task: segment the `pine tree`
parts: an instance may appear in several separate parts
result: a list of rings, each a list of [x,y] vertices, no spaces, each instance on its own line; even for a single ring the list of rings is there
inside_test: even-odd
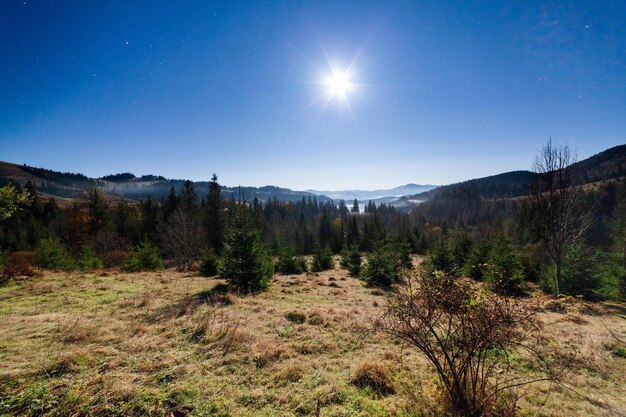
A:
[[[209,190],[206,205],[206,217],[205,224],[208,246],[214,250],[217,254],[221,253],[223,246],[223,223],[221,207],[222,203],[221,186],[218,182],[218,176],[214,173],[209,184]]]
[[[333,223],[332,228],[331,245],[331,249],[334,253],[338,253],[342,250],[344,242],[344,223],[341,218],[336,218]]]
[[[242,291],[255,291],[267,288],[273,273],[273,261],[261,243],[259,231],[255,226],[248,210],[245,204],[241,204],[233,209],[225,235],[222,257],[222,262],[220,266],[220,275],[231,282],[233,286]]]
[[[360,252],[356,246],[351,246],[350,248],[346,248],[342,253],[340,264],[343,268],[347,269],[351,276],[358,277],[361,271],[362,261],[362,257]]]
[[[354,246],[358,246],[360,243],[360,235],[356,217],[355,215],[349,217],[348,228],[346,242],[349,247]]]
[[[104,227],[108,219],[108,209],[107,204],[97,189],[93,188],[89,193],[88,208],[88,226],[89,234],[93,237],[96,235],[98,231]]]
[[[179,205],[179,199],[176,191],[173,185],[172,185],[168,194],[162,205],[163,207],[163,215],[166,220],[171,213],[177,209]]]
[[[330,245],[332,236],[332,227],[331,223],[326,207],[323,207],[322,213],[320,217],[319,230],[319,244],[322,246],[326,246]]]
[[[196,214],[199,207],[198,195],[196,190],[195,185],[192,181],[186,180],[183,185],[183,188],[181,189],[180,204],[181,208],[186,212]]]
[[[142,239],[150,241],[154,244],[157,240],[158,232],[159,208],[152,198],[150,196],[140,204],[141,220],[141,229]]]
[[[356,198],[355,197],[353,204],[353,205],[351,209],[351,213],[358,214],[360,211],[358,202]]]

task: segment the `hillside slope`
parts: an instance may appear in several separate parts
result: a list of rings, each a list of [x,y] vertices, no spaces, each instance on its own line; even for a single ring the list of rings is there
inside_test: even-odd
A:
[[[16,183],[22,186],[29,181],[35,186],[36,190],[46,196],[61,198],[85,199],[90,189],[96,188],[105,192],[113,197],[137,201],[149,197],[156,199],[164,198],[173,186],[178,191],[185,181],[181,179],[167,179],[161,176],[149,175],[137,177],[129,173],[110,175],[97,179],[74,173],[65,173],[6,162],[0,162],[0,184],[7,183]],[[327,197],[313,194],[305,191],[298,191],[269,185],[261,187],[223,187],[222,193],[225,198],[243,198],[250,200],[257,198],[264,200],[275,198],[285,201],[298,201],[305,197],[315,198],[319,201],[329,201]],[[209,183],[205,181],[194,182],[197,191],[200,196],[207,195]]]
[[[528,184],[535,175],[530,171],[521,170],[509,172],[438,187],[426,192],[408,196],[409,199],[424,201],[440,195],[466,193],[488,199],[496,199],[516,197],[526,194]],[[626,145],[621,145],[606,150],[574,164],[578,174],[580,185],[618,178],[626,176]]]

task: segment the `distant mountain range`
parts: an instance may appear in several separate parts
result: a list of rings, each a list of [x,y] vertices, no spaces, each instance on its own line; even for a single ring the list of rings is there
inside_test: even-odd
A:
[[[150,197],[158,199],[166,196],[172,187],[179,191],[185,180],[179,179],[170,179],[157,175],[136,176],[131,173],[123,173],[104,176],[100,178],[90,178],[82,174],[62,172],[5,162],[0,162],[0,184],[10,182],[23,185],[29,180],[42,195],[69,201],[81,200],[87,196],[89,189],[98,188],[113,197],[136,201]],[[314,197],[319,201],[339,200],[343,199],[350,202],[356,198],[362,204],[370,200],[380,203],[391,203],[404,195],[422,192],[432,189],[432,185],[407,184],[396,188],[381,190],[317,191],[313,190],[299,191],[275,186],[251,187],[223,187],[222,192],[225,197],[243,198],[250,200],[257,198],[264,200],[275,198],[284,201],[296,201],[303,198]],[[194,182],[198,194],[202,196],[208,194],[208,181]]]
[[[309,189],[307,192],[317,195],[325,196],[335,200],[343,199],[344,200],[350,202],[356,199],[360,202],[366,202],[370,200],[387,203],[395,200],[403,196],[420,193],[431,190],[437,186],[433,185],[422,185],[411,183],[390,189],[366,190],[352,190],[330,191],[322,191]]]
[[[513,198],[523,195],[527,192],[527,185],[535,174],[529,171],[515,171],[443,186],[408,184],[391,189],[326,191],[313,190],[299,191],[274,186],[254,187],[223,187],[223,195],[227,198],[231,197],[251,200],[256,197],[262,200],[274,198],[285,201],[297,201],[303,198],[315,198],[319,201],[337,200],[344,199],[348,205],[355,199],[362,205],[368,201],[390,204],[400,209],[409,210],[421,203],[437,197],[453,194],[457,196],[469,192],[472,196],[487,199]],[[161,176],[153,175],[136,176],[130,173],[115,174],[97,178],[90,178],[82,174],[66,173],[0,161],[0,185],[10,182],[23,185],[29,180],[42,195],[69,202],[85,199],[89,190],[96,188],[104,191],[112,197],[136,201],[150,197],[157,199],[165,197],[172,187],[178,190],[182,187],[184,180],[178,179],[167,179]],[[602,152],[575,164],[582,185],[626,176],[626,145],[621,145]],[[208,192],[208,181],[198,181],[195,185],[199,195],[204,197]]]
[[[136,201],[151,197],[157,200],[167,195],[172,187],[179,191],[185,180],[179,179],[167,179],[161,176],[153,175],[146,175],[138,177],[130,173],[109,175],[101,178],[90,178],[81,174],[56,172],[51,170],[4,162],[0,162],[0,185],[9,182],[23,185],[29,180],[43,196],[56,198],[62,201],[70,202],[85,199],[91,189],[95,188],[105,192],[112,197]],[[297,201],[305,197],[314,197],[319,201],[329,201],[328,197],[315,195],[305,191],[298,191],[269,185],[262,187],[223,187],[222,193],[225,198],[233,197],[251,200],[256,197],[262,200],[275,198],[285,201]],[[208,181],[194,182],[199,196],[205,196],[208,192]]]

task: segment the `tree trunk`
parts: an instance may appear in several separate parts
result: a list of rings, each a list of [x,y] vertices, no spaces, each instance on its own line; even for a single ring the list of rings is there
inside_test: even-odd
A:
[[[556,292],[557,296],[560,295],[561,274],[561,260],[558,256],[555,260],[555,280]]]

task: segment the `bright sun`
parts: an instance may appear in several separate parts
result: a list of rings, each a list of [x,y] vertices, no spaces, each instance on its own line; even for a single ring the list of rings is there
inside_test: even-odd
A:
[[[349,91],[352,85],[349,80],[347,73],[335,72],[326,82],[328,88],[329,94],[332,96],[338,95],[341,96],[345,96],[346,92]]]

